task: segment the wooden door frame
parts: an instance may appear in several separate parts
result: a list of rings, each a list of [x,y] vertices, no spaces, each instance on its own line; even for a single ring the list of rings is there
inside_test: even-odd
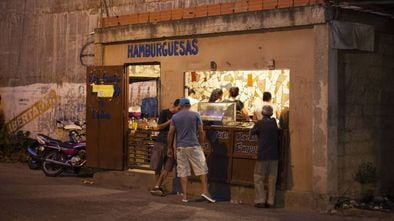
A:
[[[128,99],[129,93],[128,89],[129,91],[130,78],[132,78],[128,75],[127,68],[128,66],[149,65],[159,65],[160,69],[160,75],[157,79],[152,77],[151,79],[156,79],[157,81],[157,88],[156,90],[158,102],[158,113],[160,113],[161,95],[161,82],[162,72],[161,63],[157,61],[153,61],[155,62],[146,62],[126,63],[124,64],[125,76],[127,79],[125,84],[127,95],[125,98],[125,105],[124,110],[126,117],[127,120],[125,121],[127,124],[128,120],[128,110],[129,102],[128,104],[129,98]],[[125,157],[126,167],[129,167],[129,146],[128,148],[129,142],[129,138],[130,132],[128,129],[128,124],[125,125],[126,130],[125,137],[124,135]]]

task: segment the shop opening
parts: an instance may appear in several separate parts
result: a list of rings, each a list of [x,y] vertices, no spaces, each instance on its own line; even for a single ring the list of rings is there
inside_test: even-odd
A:
[[[272,103],[275,107],[277,116],[278,124],[282,131],[278,175],[278,189],[285,189],[286,183],[287,170],[289,163],[289,133],[288,126],[289,120],[290,70],[286,69],[279,70],[251,70],[229,71],[196,71],[184,73],[184,83],[185,91],[183,96],[191,98],[192,109],[206,115],[203,109],[210,106],[205,106],[211,95],[212,91],[219,88],[223,91],[223,99],[215,104],[224,103],[231,87],[239,87],[238,99],[242,101],[251,121],[235,121],[235,116],[230,124],[222,122],[221,126],[204,128],[207,132],[212,129],[218,138],[217,143],[208,142],[202,145],[208,162],[210,182],[251,186],[253,185],[253,170],[257,154],[257,140],[249,138],[249,131],[253,124],[253,115],[255,108],[262,104],[263,92],[270,92],[272,96]],[[141,65],[130,65],[126,67],[129,78],[129,86],[128,108],[129,122],[128,167],[134,169],[149,169],[151,152],[157,132],[150,129],[156,125],[160,106],[160,64],[143,64]],[[226,107],[234,108],[234,105],[214,105],[214,107],[226,112]],[[217,117],[211,117],[216,121]],[[206,116],[208,121],[210,117]]]
[[[280,70],[251,70],[229,71],[197,71],[185,73],[185,95],[189,97],[194,103],[192,108],[200,113],[204,122],[204,129],[207,134],[207,142],[203,147],[207,159],[209,170],[208,179],[213,189],[211,190],[214,195],[217,194],[224,198],[229,197],[229,193],[226,194],[224,190],[229,188],[228,184],[253,186],[253,175],[254,167],[257,156],[257,141],[256,137],[250,137],[249,131],[253,126],[253,120],[254,113],[258,107],[262,107],[263,103],[263,96],[264,92],[270,92],[272,96],[271,103],[276,111],[275,117],[281,130],[280,143],[279,151],[280,155],[278,170],[278,189],[286,189],[286,182],[287,170],[289,163],[289,133],[288,126],[289,120],[290,70],[286,69]],[[234,116],[232,121],[228,122],[229,117],[228,113],[234,113],[227,108],[234,108],[234,106],[217,105],[225,103],[229,96],[230,90],[236,86],[239,90],[237,98],[241,101],[250,119],[240,120]],[[213,91],[219,89],[224,92],[221,99],[213,103],[211,99]],[[216,116],[206,116],[207,113],[215,113]],[[217,116],[223,116],[219,121]]]
[[[153,132],[149,129],[155,126],[159,114],[160,100],[160,64],[156,63],[152,64],[133,64],[125,66],[128,77],[128,103],[127,101],[128,113],[129,139],[128,140],[128,164],[129,168],[141,168],[145,169],[149,168],[149,162],[151,153],[151,149],[153,146],[153,140],[152,138],[155,132]]]
[[[194,109],[197,110],[198,108],[197,102],[208,102],[210,96],[212,91],[219,88],[223,91],[223,96],[222,101],[225,101],[229,96],[229,91],[231,87],[239,87],[239,94],[238,99],[243,102],[245,108],[250,117],[252,117],[256,107],[261,106],[262,102],[263,92],[270,92],[272,95],[272,103],[278,110],[278,112],[289,107],[289,102],[290,70],[286,69],[280,70],[252,70],[230,71],[205,71],[185,72],[185,95],[192,98],[195,104]],[[279,117],[274,115],[274,117]]]

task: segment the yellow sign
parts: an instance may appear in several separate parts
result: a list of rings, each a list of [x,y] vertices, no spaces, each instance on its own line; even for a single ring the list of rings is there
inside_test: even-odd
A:
[[[98,86],[100,85],[91,84],[92,86],[92,91],[93,93],[97,93],[98,89]]]
[[[49,93],[36,102],[30,107],[22,112],[17,116],[9,121],[6,125],[7,130],[9,133],[13,133],[20,129],[25,125],[29,123],[42,114],[57,104],[58,97],[57,96],[55,90],[50,90]]]
[[[113,97],[114,91],[114,85],[97,85],[93,84],[92,92],[97,92],[97,96],[100,97],[107,97],[105,98]]]

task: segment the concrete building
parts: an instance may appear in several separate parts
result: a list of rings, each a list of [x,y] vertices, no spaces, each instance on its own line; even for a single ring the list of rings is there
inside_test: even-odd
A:
[[[290,164],[287,190],[284,195],[286,207],[301,205],[313,208],[323,208],[327,206],[331,197],[360,194],[362,186],[353,179],[359,165],[365,162],[372,162],[378,170],[378,191],[382,194],[394,193],[394,179],[391,174],[394,164],[391,158],[394,154],[393,144],[393,97],[394,43],[394,21],[392,13],[366,7],[352,7],[320,1],[259,1],[209,0],[203,1],[149,0],[111,2],[94,0],[66,1],[7,1],[0,3],[2,10],[0,23],[2,30],[0,48],[2,104],[9,130],[28,129],[34,132],[45,132],[54,135],[55,119],[85,119],[86,105],[86,91],[91,92],[90,84],[86,80],[86,65],[105,66],[133,64],[160,64],[160,107],[167,107],[174,99],[184,95],[184,72],[213,70],[217,71],[262,70],[272,68],[290,71]],[[198,52],[181,55],[164,56],[163,48],[158,49],[156,45],[171,44],[176,41],[198,45]],[[50,95],[55,90],[57,99],[44,105],[36,105]],[[153,45],[156,54],[138,51],[141,45]]]

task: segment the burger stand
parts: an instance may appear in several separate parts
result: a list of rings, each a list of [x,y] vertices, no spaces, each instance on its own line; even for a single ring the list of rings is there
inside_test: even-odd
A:
[[[224,98],[228,97],[228,89],[233,86],[240,87],[240,98],[249,114],[253,114],[255,105],[261,102],[263,91],[269,91],[273,96],[273,101],[278,110],[288,109],[291,114],[288,123],[290,130],[286,128],[281,131],[281,158],[279,178],[279,188],[305,192],[312,191],[312,117],[312,84],[314,65],[314,46],[309,43],[315,40],[314,29],[310,27],[272,32],[242,33],[219,35],[190,36],[159,39],[118,41],[112,40],[99,42],[95,49],[100,52],[96,59],[96,66],[87,69],[88,94],[87,98],[88,150],[88,166],[121,170],[131,168],[149,169],[149,154],[157,132],[150,129],[156,122],[160,109],[169,108],[175,99],[188,96],[187,88],[191,88],[196,92],[195,97],[202,104],[207,101],[213,89],[220,88],[224,91]],[[253,174],[257,150],[256,137],[250,137],[249,132],[254,123],[248,122],[237,122],[221,118],[221,125],[204,126],[205,131],[216,131],[219,138],[219,145],[215,147],[208,141],[203,145],[210,170],[209,178],[211,182],[220,182],[232,185],[253,186]],[[207,115],[203,106],[199,110],[206,121],[216,117]],[[153,102],[144,107],[143,102],[147,99]],[[106,35],[103,27],[101,35]]]

